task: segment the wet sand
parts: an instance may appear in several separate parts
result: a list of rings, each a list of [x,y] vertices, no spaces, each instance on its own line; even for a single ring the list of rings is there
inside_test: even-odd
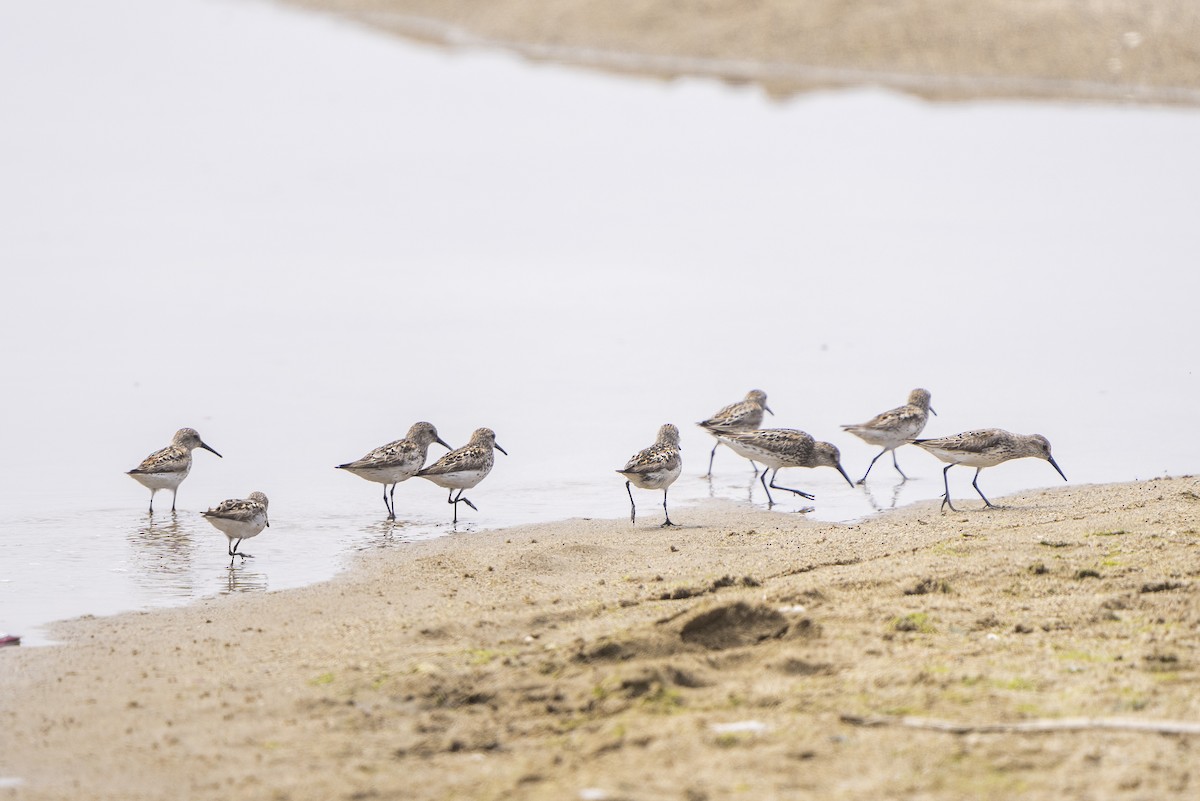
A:
[[[1103,2],[1023,2],[1019,0],[825,0],[797,3],[786,0],[701,0],[667,3],[657,0],[634,0],[617,4],[600,0],[496,0],[487,4],[462,0],[284,0],[286,4],[334,13],[398,35],[449,44],[497,46],[536,58],[656,76],[703,75],[758,84],[780,97],[823,87],[879,85],[929,98],[958,99],[1006,97],[1139,102],[1197,105],[1200,101],[1200,6],[1183,0],[1110,0]]]
[[[1189,477],[1104,486],[1069,486],[1005,498],[1001,509],[983,510],[978,498],[961,498],[957,514],[926,503],[851,525],[816,523],[799,514],[719,501],[671,510],[679,527],[663,530],[652,493],[644,493],[640,520],[579,520],[446,538],[370,554],[354,569],[327,584],[275,593],[208,600],[186,608],[67,622],[57,628],[63,647],[0,649],[0,775],[25,782],[0,796],[25,799],[273,798],[683,799],[750,798],[1194,798],[1200,767],[1200,735],[1128,730],[1128,722],[1200,721],[1197,577],[1200,573],[1200,480]],[[954,733],[895,725],[903,715],[973,725],[1085,718],[1119,723],[1067,731]]]

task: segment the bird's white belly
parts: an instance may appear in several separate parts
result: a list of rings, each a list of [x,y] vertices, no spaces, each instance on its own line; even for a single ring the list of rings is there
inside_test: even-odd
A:
[[[245,521],[210,516],[206,518],[211,524],[223,533],[231,540],[252,538],[258,534],[265,528],[267,520],[265,514],[257,514]]]
[[[944,462],[978,468],[992,467],[1007,460],[1001,455],[989,452],[954,451],[926,448],[939,459]]]
[[[402,482],[413,476],[420,468],[420,464],[410,466],[400,466],[377,468],[344,468],[365,480],[383,484],[393,484]]]
[[[774,453],[738,440],[721,438],[721,440],[736,453],[741,456],[764,465],[769,468],[776,469],[784,466],[788,463]]]
[[[439,486],[451,489],[462,489],[473,488],[490,472],[490,468],[458,471],[453,473],[439,474],[431,474],[423,476]]]
[[[165,489],[176,490],[188,474],[188,470],[179,472],[159,473],[130,473],[129,475],[144,486],[155,491]]]
[[[917,433],[912,426],[907,426],[900,430],[884,430],[863,428],[851,429],[850,432],[868,444],[886,448],[896,448],[903,444]]]
[[[671,469],[658,470],[647,473],[631,473],[623,474],[636,486],[643,489],[663,489],[670,486],[681,474],[682,465],[677,465]]]

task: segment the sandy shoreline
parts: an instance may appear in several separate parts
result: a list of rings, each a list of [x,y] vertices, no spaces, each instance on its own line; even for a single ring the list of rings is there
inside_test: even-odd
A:
[[[1200,105],[1200,6],[1167,0],[1111,0],[1102,3],[1018,2],[1011,0],[903,0],[896,2],[825,0],[814,2],[718,0],[668,3],[644,0],[615,4],[598,0],[498,0],[486,4],[462,0],[283,0],[286,4],[335,14],[389,33],[449,45],[497,47],[531,58],[652,76],[706,75],[737,83],[756,83],[778,97],[828,87],[876,85],[932,99],[1029,98]]]
[[[1029,493],[1004,500],[1007,509],[940,513],[936,504],[917,505],[853,525],[827,524],[721,501],[680,510],[673,531],[621,521],[583,520],[448,537],[376,554],[332,582],[299,590],[208,600],[194,606],[60,624],[65,647],[3,650],[0,775],[24,780],[0,798],[219,798],[581,798],[784,798],[1191,797],[1200,765],[1197,736],[1099,730],[961,735],[849,724],[842,716],[921,716],[969,724],[1077,717],[1200,721],[1200,698],[1193,690],[1200,649],[1196,587],[1200,480],[1190,477]]]

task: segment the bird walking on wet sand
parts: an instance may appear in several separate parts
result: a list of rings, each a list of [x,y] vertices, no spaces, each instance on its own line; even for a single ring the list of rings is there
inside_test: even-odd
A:
[[[876,461],[886,453],[891,451],[894,467],[905,482],[909,479],[900,468],[896,459],[895,449],[909,442],[923,431],[930,413],[937,414],[930,405],[931,395],[928,390],[918,388],[911,391],[905,405],[881,413],[865,423],[844,425],[842,429],[873,445],[880,446],[884,449],[873,458],[865,474],[857,483],[864,484]]]
[[[416,475],[425,463],[429,446],[435,442],[450,450],[450,446],[440,438],[435,427],[429,422],[417,422],[411,426],[404,438],[376,448],[357,460],[336,466],[364,479],[383,484],[383,498],[388,512],[387,520],[395,520],[394,495],[396,485]],[[391,502],[389,503],[388,485],[391,485]]]
[[[221,458],[219,453],[202,441],[197,431],[191,428],[182,428],[176,432],[170,445],[151,454],[135,468],[126,473],[151,491],[149,511],[153,515],[153,504],[154,496],[159,489],[170,489],[173,494],[171,511],[176,512],[175,505],[178,487],[189,474],[192,464],[191,452],[197,448],[205,449]]]
[[[251,493],[246,499],[229,499],[201,514],[210,523],[224,534],[229,540],[228,554],[231,558],[231,567],[234,557],[253,558],[252,555],[239,552],[238,548],[243,540],[257,536],[269,523],[267,514],[268,498],[264,493],[256,491]]]
[[[623,468],[615,471],[627,478],[626,485],[631,504],[631,523],[636,523],[636,506],[631,489],[631,484],[643,489],[657,490],[662,488],[664,495],[663,504],[665,520],[661,527],[676,526],[669,518],[667,507],[667,493],[670,485],[674,483],[681,473],[682,466],[679,429],[674,425],[669,423],[660,427],[655,444],[640,451],[629,459]]]
[[[457,524],[457,506],[461,501],[474,510],[479,511],[472,502],[463,496],[465,489],[473,488],[489,474],[494,464],[494,449],[509,455],[496,441],[494,432],[488,428],[480,428],[474,431],[467,445],[449,452],[432,465],[418,471],[415,475],[425,478],[442,487],[450,490],[448,500],[454,507],[453,523]],[[456,488],[459,494],[453,493]]]
[[[742,401],[726,406],[707,419],[696,423],[718,439],[712,450],[707,477],[712,478],[712,466],[716,451],[720,445],[719,434],[758,429],[762,423],[764,411],[774,414],[767,405],[767,394],[760,390],[752,389]],[[757,475],[757,468],[751,460],[752,467]]]
[[[840,464],[840,452],[832,443],[816,441],[809,433],[792,429],[761,429],[747,432],[735,432],[719,435],[719,439],[744,458],[759,462],[765,465],[760,479],[768,498],[769,507],[775,505],[769,488],[788,491],[807,499],[814,500],[814,495],[795,489],[776,485],[775,480],[778,470],[787,467],[809,467],[828,466],[836,469],[853,488],[853,483]],[[769,487],[767,480],[767,469],[772,470]]]
[[[940,460],[948,463],[944,471],[945,493],[942,500],[942,507],[949,506],[952,511],[957,511],[950,501],[948,482],[948,470],[958,464],[976,468],[976,473],[972,481],[972,485],[988,507],[995,508],[976,484],[981,470],[1013,459],[1031,457],[1041,458],[1049,462],[1066,482],[1067,478],[1052,456],[1049,442],[1042,434],[1022,435],[994,428],[969,431],[946,437],[930,439],[915,439],[911,442],[932,454]]]

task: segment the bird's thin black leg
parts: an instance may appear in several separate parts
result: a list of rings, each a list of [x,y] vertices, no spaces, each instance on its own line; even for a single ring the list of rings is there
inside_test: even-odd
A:
[[[466,489],[459,489],[457,498],[454,494],[453,490],[450,490],[448,501],[449,503],[454,505],[454,515],[453,522],[457,523],[457,505],[461,502],[465,503],[471,508],[476,511],[478,511],[477,507],[468,499],[462,496]]]
[[[173,492],[173,495],[171,511],[175,513],[176,509],[177,487]]]
[[[903,481],[907,481],[908,479],[907,475],[903,473],[898,464],[895,453],[895,449],[891,449],[894,467],[897,472],[902,476]]]
[[[391,505],[389,511],[390,515],[389,519],[395,520],[395,509],[394,494],[396,487],[396,483],[392,483],[390,493]]]
[[[386,482],[383,486],[383,499],[385,503],[385,508],[387,508],[388,513],[387,520],[394,520],[394,512],[392,507],[389,503],[388,496],[387,485]]]
[[[973,477],[972,485],[984,501],[986,506],[992,508],[998,508],[987,499],[977,485],[977,480],[982,468],[977,468],[977,471],[974,478]]]
[[[712,475],[712,468],[715,456],[715,453],[720,444],[719,440],[714,446],[710,455],[710,462],[706,476],[706,477],[711,479]]]
[[[152,489],[151,496],[149,506],[149,514],[153,516],[153,502],[155,493]]]
[[[632,495],[631,486],[631,482],[627,480],[626,485],[631,503],[631,524],[636,523],[636,506]]]
[[[761,472],[760,480],[768,498],[768,506],[769,508],[775,504],[769,490],[767,483],[767,470],[765,469]],[[773,476],[772,481],[773,483]]]
[[[799,490],[774,484],[778,469],[778,467],[772,474],[770,486],[773,488],[789,491],[806,499],[811,500],[815,499],[814,495]]]
[[[859,486],[865,483],[868,476],[875,463],[883,454],[887,452],[886,449],[882,451],[877,456],[873,458],[866,472],[862,478],[856,482]]]
[[[665,517],[665,521],[661,527],[667,527],[676,525],[669,519],[669,514],[667,510],[667,493],[668,489],[664,488],[664,500],[663,504]]]
[[[949,464],[944,470],[944,483],[945,493],[943,497],[942,505],[939,509],[949,506],[952,511],[957,511],[950,501],[950,498],[948,484],[948,470],[955,465]]]

